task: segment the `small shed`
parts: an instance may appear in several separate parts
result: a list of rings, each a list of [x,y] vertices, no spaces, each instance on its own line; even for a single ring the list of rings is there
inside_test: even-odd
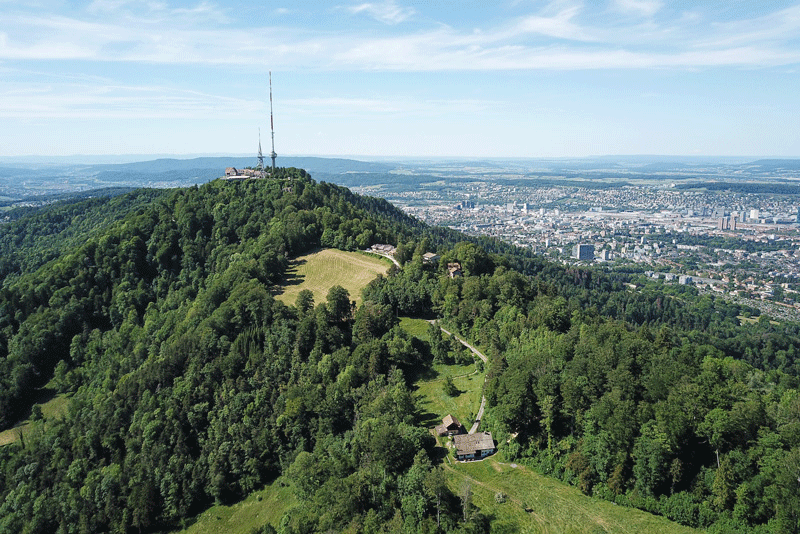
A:
[[[439,436],[454,436],[463,432],[463,428],[461,424],[455,416],[449,414],[443,418],[442,423],[434,428]]]

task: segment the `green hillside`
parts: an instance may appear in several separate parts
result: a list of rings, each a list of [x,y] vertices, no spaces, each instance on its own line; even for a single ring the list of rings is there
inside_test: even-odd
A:
[[[603,532],[610,534],[647,534],[657,532],[661,534],[690,534],[698,531],[679,525],[664,518],[583,495],[579,490],[539,474],[522,465],[497,462],[494,458],[479,462],[458,464],[447,470],[451,489],[458,494],[469,488],[473,504],[489,518],[490,531],[495,532],[525,532],[547,534],[591,534]]]
[[[796,532],[800,527],[800,398],[799,325],[765,320],[740,325],[744,309],[684,287],[667,288],[635,275],[563,267],[491,239],[468,239],[450,230],[428,227],[385,202],[312,180],[303,170],[281,169],[275,179],[238,182],[214,181],[199,187],[154,192],[138,191],[110,199],[53,205],[0,226],[0,248],[16,255],[5,264],[0,292],[0,432],[36,418],[44,387],[57,399],[22,438],[0,446],[0,532],[162,532],[185,528],[293,533],[328,532],[497,532],[523,528],[574,531],[673,529],[663,518],[712,532]],[[501,452],[488,462],[446,467],[428,426],[448,410],[469,417],[485,372],[487,407],[480,428],[491,431]],[[413,318],[440,319],[490,357],[482,372],[458,378],[473,359],[461,346]],[[396,244],[401,267],[374,277],[384,266],[354,253],[374,243]],[[293,261],[320,249],[345,263],[292,274]],[[301,291],[287,304],[275,298],[300,273],[307,280],[320,273],[319,293]],[[438,380],[450,376],[459,394],[440,398]],[[474,500],[464,503],[459,479],[475,480]],[[450,278],[446,263],[460,262],[464,276]],[[442,256],[437,265],[423,263],[422,255],[431,250]],[[640,508],[664,518],[642,515],[627,508]],[[506,492],[512,507],[496,501]],[[342,279],[322,270],[344,271]]]

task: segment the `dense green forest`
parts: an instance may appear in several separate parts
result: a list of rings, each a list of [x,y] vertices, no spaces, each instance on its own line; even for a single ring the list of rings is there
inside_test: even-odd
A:
[[[281,169],[277,179],[240,182],[213,181],[203,186],[176,190],[138,190],[125,195],[56,204],[20,216],[0,228],[3,285],[0,291],[0,430],[26,416],[39,389],[46,384],[71,397],[65,417],[35,422],[21,440],[0,448],[0,532],[155,532],[175,527],[212,504],[234,502],[276,478],[291,483],[300,503],[278,526],[282,533],[335,531],[372,532],[486,532],[489,523],[478,509],[466,514],[458,497],[448,491],[429,430],[421,426],[410,383],[441,352],[398,328],[397,316],[437,317],[488,351],[485,425],[493,429],[503,455],[579,486],[584,492],[717,532],[796,532],[800,526],[800,420],[798,325],[761,320],[740,325],[741,308],[685,288],[666,288],[632,275],[565,268],[490,239],[468,239],[450,230],[425,226],[382,200],[355,195],[345,188],[312,180],[303,170]],[[375,243],[395,243],[402,266],[369,284],[356,311],[347,292],[335,286],[322,303],[303,292],[294,306],[284,306],[270,294],[293,257],[322,246],[355,251]],[[438,266],[423,264],[421,255],[430,250],[442,255]],[[449,278],[446,263],[460,261],[465,276]]]

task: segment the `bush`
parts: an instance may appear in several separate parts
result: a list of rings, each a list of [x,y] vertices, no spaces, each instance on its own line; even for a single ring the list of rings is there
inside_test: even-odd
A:
[[[459,392],[449,375],[445,380],[443,384],[444,391],[447,396],[453,397],[458,396]]]

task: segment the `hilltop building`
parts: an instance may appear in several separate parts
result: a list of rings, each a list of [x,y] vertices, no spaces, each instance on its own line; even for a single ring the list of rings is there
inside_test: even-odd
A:
[[[226,168],[224,179],[231,180],[241,180],[253,178],[262,178],[266,177],[265,171],[257,169],[238,169],[233,167]]]

